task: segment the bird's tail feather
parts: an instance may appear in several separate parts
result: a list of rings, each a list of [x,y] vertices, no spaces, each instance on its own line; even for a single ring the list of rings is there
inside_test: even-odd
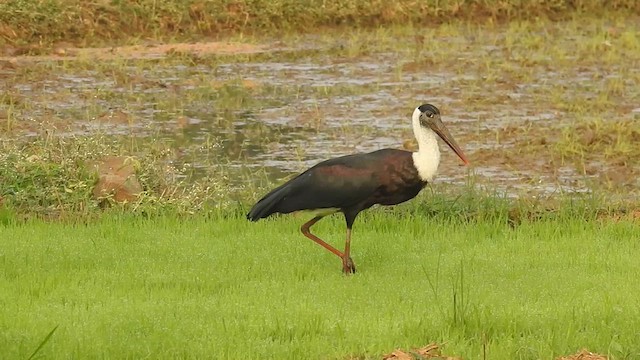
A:
[[[254,221],[267,217],[275,212],[276,212],[275,208],[278,203],[284,198],[288,191],[286,187],[282,186],[275,189],[266,195],[253,206],[247,215],[247,219]]]

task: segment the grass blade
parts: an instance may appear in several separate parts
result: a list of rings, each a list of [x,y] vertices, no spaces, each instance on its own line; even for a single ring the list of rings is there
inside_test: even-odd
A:
[[[47,335],[28,359],[29,360],[33,359],[35,356],[44,346],[50,339],[59,326],[60,325],[56,325]]]

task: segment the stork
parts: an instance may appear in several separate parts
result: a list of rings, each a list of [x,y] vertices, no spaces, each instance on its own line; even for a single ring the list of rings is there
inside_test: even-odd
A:
[[[440,160],[440,153],[437,137],[441,138],[467,166],[469,161],[442,121],[439,109],[430,104],[422,104],[415,109],[412,116],[413,131],[418,144],[418,152],[394,149],[383,149],[367,153],[348,155],[322,161],[266,194],[251,209],[247,215],[247,220],[256,221],[276,213],[285,214],[302,210],[313,210],[317,215],[301,226],[301,232],[307,237],[341,258],[343,273],[348,274],[355,273],[356,268],[350,254],[351,233],[355,219],[360,212],[377,204],[386,206],[399,204],[415,197],[436,174]],[[344,251],[340,251],[310,232],[311,227],[325,216],[342,211],[346,221],[346,237]]]

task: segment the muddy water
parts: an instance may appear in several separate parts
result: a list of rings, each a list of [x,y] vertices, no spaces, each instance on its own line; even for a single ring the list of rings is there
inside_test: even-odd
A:
[[[239,60],[233,56],[199,55],[195,59],[166,56],[143,65],[133,60],[114,64],[112,59],[102,60],[102,67],[74,66],[74,60],[49,59],[38,61],[54,70],[34,78],[14,78],[5,88],[21,97],[23,106],[15,109],[18,131],[26,135],[38,134],[45,123],[54,125],[60,134],[84,135],[98,132],[160,139],[176,148],[175,164],[188,162],[203,171],[213,163],[254,171],[265,169],[265,175],[275,181],[330,157],[388,147],[413,147],[410,118],[413,109],[426,101],[441,108],[444,120],[474,165],[466,169],[447,147],[442,146],[443,156],[438,181],[462,185],[472,177],[475,183],[512,194],[527,192],[589,191],[589,185],[598,175],[588,175],[572,162],[553,161],[553,144],[560,128],[580,120],[570,106],[562,106],[574,97],[596,97],[605,72],[612,76],[622,71],[638,76],[637,70],[620,70],[615,60],[607,62],[586,62],[576,69],[563,51],[556,57],[548,52],[564,45],[560,43],[519,56],[533,58],[536,62],[515,60],[501,29],[493,29],[478,37],[462,32],[448,37],[452,47],[441,46],[430,54],[428,46],[416,45],[413,34],[397,35],[390,45],[358,51],[349,50],[354,45],[335,38],[316,42],[312,36],[299,38],[283,47],[275,44]],[[613,100],[608,109],[599,111],[601,117],[634,118],[633,111],[621,109],[632,93]],[[14,69],[2,69],[3,78],[11,78]],[[622,82],[623,93],[633,84]],[[369,41],[380,35],[368,35]]]

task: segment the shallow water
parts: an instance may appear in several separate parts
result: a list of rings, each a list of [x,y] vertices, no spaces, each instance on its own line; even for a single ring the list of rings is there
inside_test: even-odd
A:
[[[318,42],[318,35],[301,36],[288,43],[286,49],[274,45],[267,53],[243,58],[204,56],[195,59],[167,58],[141,63],[132,60],[116,64],[105,61],[102,67],[74,66],[72,61],[46,61],[53,71],[34,78],[16,76],[8,85],[8,90],[19,94],[27,105],[14,111],[20,124],[20,133],[28,136],[41,133],[43,123],[53,123],[61,135],[83,135],[97,132],[144,137],[153,136],[177,147],[176,163],[189,162],[197,169],[216,163],[251,169],[264,169],[272,179],[277,179],[330,157],[388,147],[401,148],[411,137],[410,116],[414,108],[424,102],[433,103],[441,109],[444,122],[465,150],[473,165],[470,169],[463,168],[453,153],[444,145],[440,175],[436,181],[463,184],[471,175],[477,184],[513,194],[528,192],[589,191],[587,184],[594,176],[586,176],[571,163],[559,164],[545,160],[554,138],[537,147],[522,148],[522,144],[558,133],[550,130],[575,124],[581,113],[564,104],[581,97],[594,98],[601,94],[605,81],[620,80],[620,96],[609,101],[610,107],[595,114],[603,118],[630,119],[637,117],[637,106],[627,109],[634,82],[628,75],[638,76],[639,69],[628,65],[639,61],[639,54],[623,59],[628,63],[586,61],[577,68],[569,66],[579,58],[561,51],[554,55],[549,51],[564,46],[560,41],[538,49],[514,48],[505,41],[504,29],[494,28],[472,35],[473,29],[447,36],[452,48],[440,45],[432,54],[427,46],[415,45],[414,35],[401,33],[386,45],[358,51],[350,50],[343,40],[326,35]],[[380,36],[372,33],[359,35],[370,42]],[[518,51],[535,62],[513,59]],[[204,142],[216,143],[206,151],[199,151]],[[12,70],[3,70],[3,78],[11,77]]]

